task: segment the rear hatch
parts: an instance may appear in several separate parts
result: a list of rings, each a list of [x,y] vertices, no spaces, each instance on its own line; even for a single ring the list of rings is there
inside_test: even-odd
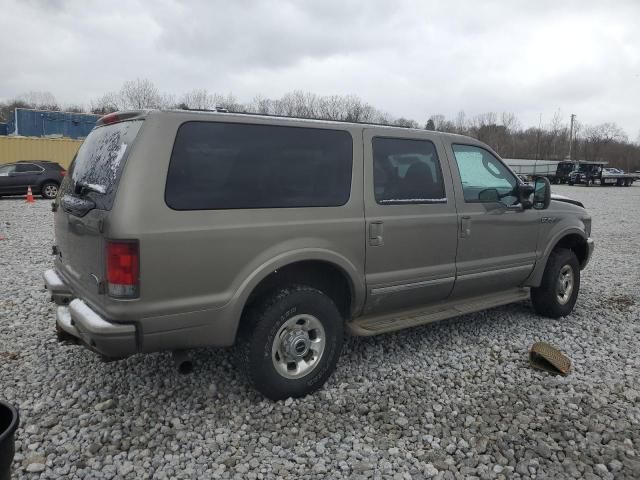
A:
[[[116,116],[116,123],[97,126],[84,141],[77,153],[61,186],[59,194],[54,205],[55,238],[57,249],[56,267],[74,294],[95,307],[99,305],[105,288],[105,220],[114,203],[119,181],[126,160],[144,120],[138,119],[119,122]]]

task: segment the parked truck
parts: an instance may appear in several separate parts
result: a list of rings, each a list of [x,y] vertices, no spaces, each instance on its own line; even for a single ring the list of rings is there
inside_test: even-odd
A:
[[[597,162],[579,161],[569,176],[568,185],[581,184],[588,186],[596,185],[607,186],[631,186],[635,179],[634,175],[625,173],[616,169],[605,168],[606,162]]]
[[[571,161],[565,161],[541,159],[536,160],[528,159],[505,159],[505,162],[520,176],[528,180],[538,176],[543,176],[549,179],[549,182],[559,184],[564,183],[568,183],[569,175],[573,170],[575,166],[575,162]]]

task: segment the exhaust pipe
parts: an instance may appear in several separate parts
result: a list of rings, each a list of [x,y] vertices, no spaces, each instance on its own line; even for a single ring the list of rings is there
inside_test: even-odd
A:
[[[184,374],[188,374],[192,373],[193,369],[193,364],[188,353],[184,350],[177,350],[172,352],[174,362],[176,366],[179,373]]]

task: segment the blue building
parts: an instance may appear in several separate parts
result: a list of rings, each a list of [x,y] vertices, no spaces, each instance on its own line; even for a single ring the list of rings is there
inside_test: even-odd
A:
[[[28,109],[16,108],[13,113],[7,124],[6,135],[10,135],[36,137],[64,137],[77,139],[86,137],[93,128],[101,115],[68,112],[36,110]]]

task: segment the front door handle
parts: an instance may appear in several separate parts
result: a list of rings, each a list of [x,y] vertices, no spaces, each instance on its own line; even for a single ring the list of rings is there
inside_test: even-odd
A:
[[[471,235],[471,217],[466,215],[461,217],[460,232],[460,237],[463,238],[469,238]]]
[[[377,221],[369,223],[369,244],[372,246],[382,246],[384,242],[383,241],[383,221]]]

